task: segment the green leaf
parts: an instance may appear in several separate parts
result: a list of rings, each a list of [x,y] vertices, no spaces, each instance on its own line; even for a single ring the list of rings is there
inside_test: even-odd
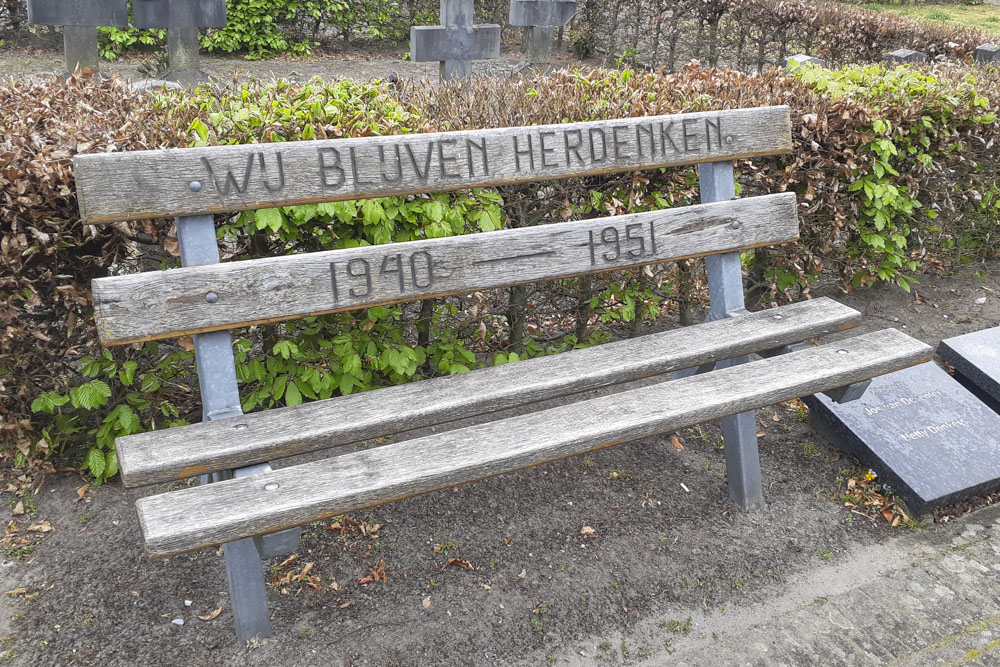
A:
[[[295,382],[289,382],[286,387],[284,395],[286,406],[292,406],[302,404],[302,396],[298,387]]]
[[[255,213],[255,222],[258,230],[270,229],[274,234],[282,227],[283,219],[280,208],[266,208],[264,209],[258,209]]]
[[[117,455],[115,449],[110,449],[105,456],[105,461],[104,478],[109,479],[113,477],[117,474],[119,469]]]
[[[137,363],[133,361],[126,361],[119,373],[119,376],[122,383],[127,386],[131,386],[134,380],[134,376],[135,372],[138,367]]]
[[[91,473],[98,481],[102,480],[106,467],[106,458],[104,453],[99,449],[95,447],[91,447],[87,453],[83,467],[91,472]]]

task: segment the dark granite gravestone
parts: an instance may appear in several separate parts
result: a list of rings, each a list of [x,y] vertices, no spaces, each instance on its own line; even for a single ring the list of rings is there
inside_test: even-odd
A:
[[[1000,488],[1000,417],[934,363],[927,363],[875,378],[863,397],[847,404],[836,404],[822,394],[804,398],[814,417],[832,430],[837,446],[872,469],[902,497],[911,511],[918,514],[981,493]]]
[[[63,25],[64,51],[64,77],[71,76],[78,66],[82,69],[91,68],[95,73],[99,71],[98,40],[96,27],[101,26],[123,27],[128,25],[127,0],[76,0],[72,2],[65,0],[28,0],[27,6],[29,23],[39,25]]]
[[[141,28],[167,28],[168,71],[163,75],[163,79],[179,83],[185,87],[195,87],[212,79],[209,75],[201,70],[198,36],[198,28],[218,28],[227,26],[226,0],[133,0],[134,26]]]
[[[147,28],[196,28],[225,27],[227,22],[226,5],[224,0],[133,0],[134,23],[136,27]]]
[[[901,48],[887,54],[887,64],[892,65],[899,63],[924,63],[928,61],[928,57],[926,54],[909,49]]]
[[[1000,413],[1000,327],[989,329],[951,338],[941,341],[937,350],[938,356],[953,367],[955,379],[998,413]]]

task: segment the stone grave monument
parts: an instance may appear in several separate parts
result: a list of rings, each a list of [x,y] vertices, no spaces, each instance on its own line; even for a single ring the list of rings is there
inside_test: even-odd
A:
[[[942,340],[937,350],[938,356],[954,368],[954,379],[974,394],[995,411],[1000,413],[1000,326],[989,329]]]
[[[527,32],[525,52],[527,62],[529,66],[544,68],[551,64],[554,38],[556,29],[566,27],[576,14],[577,4],[575,0],[510,0],[510,25],[525,28]]]
[[[226,26],[226,0],[133,0],[134,25],[140,28],[167,28],[168,70],[163,76],[165,80],[177,82],[183,86],[191,88],[211,80],[208,74],[201,70],[198,37],[198,28],[217,28]]]
[[[928,56],[924,53],[908,49],[903,48],[890,52],[887,56],[887,64],[892,65],[902,63],[924,63],[928,62]]]
[[[797,54],[785,58],[784,63],[784,68],[787,69],[794,66],[807,64],[811,64],[823,67],[827,67],[827,62],[823,59],[803,54]]]
[[[1000,45],[992,44],[984,44],[976,47],[974,54],[974,63],[979,64],[1000,63]]]
[[[417,62],[440,62],[440,78],[442,82],[472,77],[472,60],[500,58],[500,48],[501,26],[494,24],[473,25],[474,4],[472,0],[440,0],[441,26],[411,26],[411,59]]]
[[[878,479],[887,484],[899,494],[913,513],[919,514],[970,496],[1000,488],[1000,417],[937,365],[927,363],[875,378],[864,395],[856,401],[840,405],[819,394],[804,399],[815,418],[832,430],[837,446],[877,473]]]
[[[102,26],[128,27],[127,0],[76,0],[72,2],[65,0],[28,0],[27,6],[29,23],[39,25],[63,25],[65,65],[65,76],[72,74],[78,65],[82,68],[91,67],[96,74],[99,70],[97,27]]]

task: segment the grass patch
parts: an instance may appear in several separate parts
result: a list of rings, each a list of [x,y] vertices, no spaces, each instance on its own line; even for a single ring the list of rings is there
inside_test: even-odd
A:
[[[964,27],[978,29],[992,33],[1000,34],[1000,6],[987,4],[975,5],[939,4],[915,5],[889,5],[878,3],[867,3],[860,6],[867,9],[892,13],[920,21],[931,21],[957,27]]]

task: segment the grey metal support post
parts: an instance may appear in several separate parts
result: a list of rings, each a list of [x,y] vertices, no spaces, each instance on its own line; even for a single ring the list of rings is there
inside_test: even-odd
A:
[[[254,637],[264,638],[272,635],[261,558],[253,539],[248,538],[223,545],[231,601],[238,640],[244,642]],[[209,421],[242,415],[231,338],[228,330],[194,335],[195,355],[203,406],[203,419]],[[176,223],[179,248],[183,266],[219,263],[218,248],[213,215],[176,218]],[[219,299],[219,295],[209,292],[205,298],[212,304]]]
[[[755,415],[752,411],[723,418],[722,423],[730,498],[745,511],[764,505],[757,441]],[[711,305],[708,321],[745,314],[741,259],[739,252],[705,256],[708,277]],[[725,201],[735,198],[734,172],[732,162],[699,164],[699,178],[702,203]],[[747,363],[749,355],[718,362],[717,369]]]

